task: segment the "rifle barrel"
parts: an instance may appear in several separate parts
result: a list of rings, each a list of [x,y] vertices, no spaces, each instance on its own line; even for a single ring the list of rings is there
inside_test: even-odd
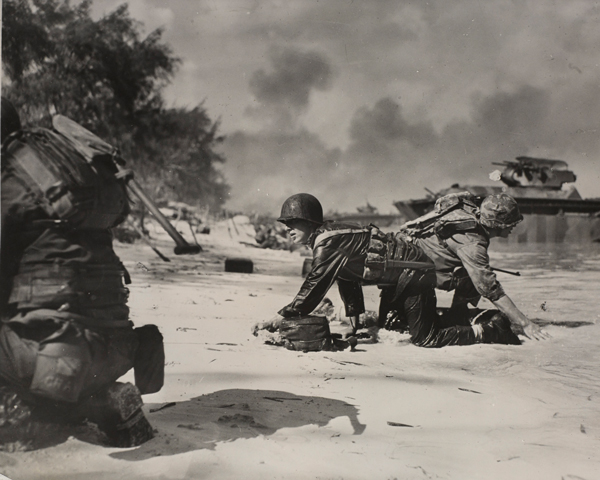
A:
[[[516,272],[503,269],[495,267],[491,267],[492,270],[500,272],[505,273],[516,276],[521,276],[520,272],[516,271]]]

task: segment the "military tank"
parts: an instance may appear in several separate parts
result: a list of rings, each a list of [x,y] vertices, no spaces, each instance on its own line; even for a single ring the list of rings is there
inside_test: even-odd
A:
[[[576,176],[565,161],[521,156],[512,161],[491,164],[503,167],[489,175],[494,180],[501,180],[505,185],[491,186],[454,184],[450,187],[436,192],[428,191],[429,195],[421,199],[393,202],[395,206],[406,220],[412,220],[432,210],[436,199],[446,194],[467,191],[478,197],[505,192],[515,198],[524,217],[524,221],[516,227],[509,239],[509,243],[561,243],[565,242],[582,243],[593,241],[600,242],[600,198],[583,199],[573,184],[576,180]]]

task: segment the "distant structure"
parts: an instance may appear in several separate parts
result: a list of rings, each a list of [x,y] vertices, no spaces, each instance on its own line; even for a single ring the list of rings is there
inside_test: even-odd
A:
[[[525,221],[518,225],[508,240],[509,243],[561,243],[565,242],[584,243],[600,240],[600,198],[590,199],[583,199],[573,184],[577,177],[565,161],[520,156],[513,161],[492,164],[505,167],[498,176],[505,186],[461,185],[455,184],[436,193],[432,192],[423,199],[393,202],[403,217],[412,220],[430,211],[433,207],[436,199],[446,194],[467,191],[482,199],[488,195],[504,192],[514,197],[525,217]]]
[[[361,214],[366,214],[368,215],[377,214],[377,208],[369,204],[368,200],[365,206],[361,206],[357,207],[357,211]]]

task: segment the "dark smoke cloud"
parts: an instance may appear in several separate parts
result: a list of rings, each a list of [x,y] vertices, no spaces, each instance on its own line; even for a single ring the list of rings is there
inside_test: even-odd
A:
[[[389,98],[381,98],[372,108],[362,107],[357,110],[350,125],[350,136],[354,144],[353,148],[359,151],[372,151],[383,147],[387,148],[401,142],[405,142],[416,148],[421,148],[427,145],[433,145],[437,140],[431,123],[411,123],[404,117],[400,104]]]
[[[272,49],[270,53],[270,60],[273,71],[267,72],[261,68],[252,75],[249,83],[250,89],[258,101],[266,105],[285,105],[297,111],[303,111],[309,104],[310,93],[313,89],[323,91],[331,87],[332,68],[326,58],[318,52],[314,51],[305,52],[287,47],[286,48]]]
[[[527,85],[522,87],[513,93],[500,92],[493,96],[484,98],[477,103],[472,124],[485,133],[486,141],[496,144],[501,144],[510,138],[512,144],[519,144],[519,148],[530,148],[532,143],[537,143],[543,139],[545,125],[548,117],[551,99],[549,94],[542,89]]]
[[[566,148],[563,144],[568,135],[556,134],[559,123],[554,112],[561,106],[553,103],[550,92],[527,84],[511,92],[500,92],[487,96],[481,95],[472,99],[470,120],[452,122],[438,133],[428,121],[416,121],[406,115],[399,103],[388,97],[382,98],[369,107],[361,107],[354,114],[350,124],[351,144],[344,150],[328,148],[318,135],[301,128],[282,134],[267,132],[252,134],[239,132],[227,139],[225,153],[228,159],[227,176],[235,193],[235,205],[251,206],[255,210],[276,213],[285,197],[306,190],[321,199],[326,210],[350,211],[368,201],[385,212],[394,211],[391,201],[422,197],[426,188],[436,191],[454,184],[492,184],[487,175],[496,168],[492,163],[510,160],[519,155],[556,153],[550,158],[561,158],[559,154]],[[598,139],[581,130],[580,143],[588,148],[598,150]],[[578,126],[590,121],[585,118],[569,127],[574,131]],[[590,94],[581,93],[581,102],[592,99]]]
[[[421,197],[425,187],[436,190],[455,182],[485,183],[494,163],[523,155],[565,159],[578,176],[577,187],[585,197],[599,196],[600,174],[600,91],[598,59],[600,8],[598,1],[552,2],[503,0],[444,2],[326,0],[320,2],[267,0],[259,1],[184,1],[132,0],[129,5],[149,28],[166,24],[165,38],[185,62],[168,92],[168,101],[180,106],[195,105],[204,99],[211,114],[222,119],[222,132],[227,136],[225,172],[233,187],[228,207],[242,209],[255,200],[247,185],[273,185],[269,198],[264,195],[256,201],[276,213],[280,199],[273,200],[282,183],[295,191],[312,187],[349,211],[367,200],[388,211],[394,199]],[[97,12],[113,10],[119,0],[93,0]],[[332,164],[327,160],[312,163],[311,159],[338,159]],[[273,171],[278,182],[268,180]],[[294,157],[295,169],[287,163]]]
[[[229,161],[225,165],[227,177],[235,194],[235,200],[232,204],[255,210],[275,212],[287,196],[304,190],[318,196],[327,211],[353,211],[348,205],[356,206],[386,198],[386,211],[391,209],[390,191],[397,192],[395,199],[402,199],[403,185],[416,175],[425,173],[430,164],[426,162],[419,164],[413,162],[420,150],[431,149],[439,141],[430,123],[411,123],[404,116],[399,104],[388,98],[382,98],[372,108],[364,107],[356,111],[350,126],[352,142],[344,152],[338,148],[328,148],[318,135],[301,128],[286,132],[263,131],[255,134],[238,132],[226,139],[224,152]]]
[[[528,154],[532,149],[541,144],[551,135],[547,128],[551,105],[550,95],[542,89],[526,85],[513,92],[499,92],[491,96],[474,98],[472,106],[472,120],[452,122],[444,130],[438,140],[439,147],[435,154],[446,160],[447,172],[462,183],[481,183],[487,181],[487,172],[495,168],[491,163],[511,160],[516,156]]]
[[[227,137],[224,146],[224,153],[227,159],[225,166],[226,175],[235,196],[230,203],[232,208],[250,212],[276,213],[284,199],[293,194],[302,191],[310,192],[322,198],[324,202],[334,202],[339,192],[339,188],[330,188],[339,184],[338,179],[339,175],[340,149],[329,149],[322,141],[319,136],[304,129],[298,129],[290,133],[283,133],[267,131],[252,134],[241,132],[237,132]]]

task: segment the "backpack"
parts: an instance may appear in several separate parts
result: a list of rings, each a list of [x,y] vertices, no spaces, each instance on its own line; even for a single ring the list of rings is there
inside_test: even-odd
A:
[[[304,351],[318,351],[331,349],[332,339],[328,321],[326,317],[313,315],[297,318],[288,318],[284,319],[279,327],[279,332],[284,342],[284,346],[289,350]]]
[[[400,227],[401,231],[413,237],[425,237],[435,234],[441,239],[445,239],[457,232],[473,230],[479,226],[479,209],[480,199],[469,192],[463,192],[448,194],[437,199],[433,211],[414,220],[408,222]]]
[[[58,219],[75,229],[109,229],[124,221],[129,212],[129,201],[127,196],[125,178],[120,175],[112,157],[104,152],[89,150],[91,154],[87,156],[82,154],[73,141],[57,131],[43,128],[35,128],[21,131],[8,139],[2,147],[2,155],[17,175],[38,198],[41,208],[53,219]]]

